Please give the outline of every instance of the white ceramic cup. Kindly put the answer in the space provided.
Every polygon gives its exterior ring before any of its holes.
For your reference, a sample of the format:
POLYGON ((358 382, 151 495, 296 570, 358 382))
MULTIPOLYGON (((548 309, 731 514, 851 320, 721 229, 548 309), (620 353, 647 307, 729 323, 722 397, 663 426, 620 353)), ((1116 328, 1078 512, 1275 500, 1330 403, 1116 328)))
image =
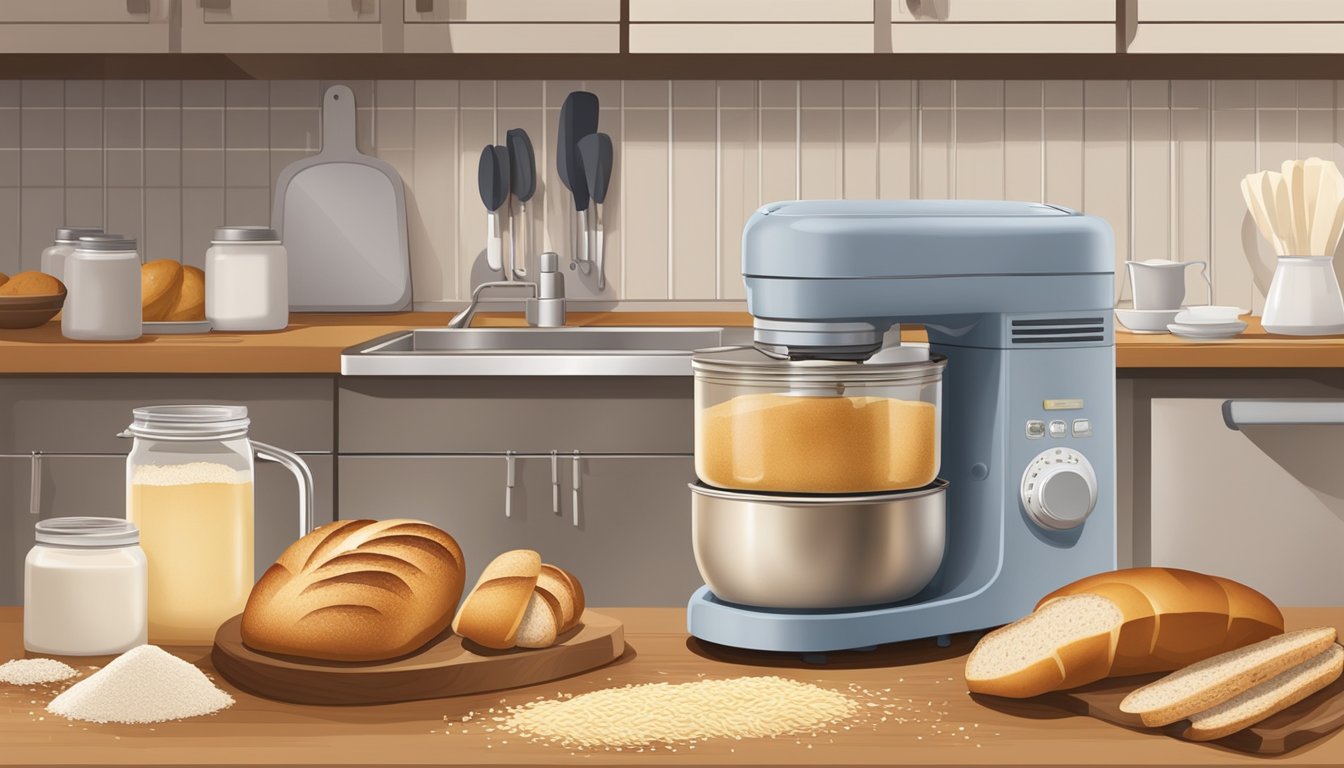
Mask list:
POLYGON ((1186 294, 1185 267, 1198 264, 1202 273, 1206 270, 1207 261, 1173 261, 1162 259, 1154 259, 1143 261, 1126 261, 1133 293, 1133 307, 1137 310, 1179 310, 1182 306, 1186 294))

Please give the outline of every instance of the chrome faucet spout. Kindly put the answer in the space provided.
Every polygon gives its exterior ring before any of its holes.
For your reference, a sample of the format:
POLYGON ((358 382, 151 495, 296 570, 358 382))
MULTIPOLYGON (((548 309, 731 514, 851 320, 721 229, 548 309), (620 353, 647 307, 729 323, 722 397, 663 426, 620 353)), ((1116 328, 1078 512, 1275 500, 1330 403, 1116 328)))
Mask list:
POLYGON ((494 281, 479 284, 474 290, 468 306, 449 320, 447 327, 457 329, 469 327, 476 312, 483 293, 488 289, 507 288, 527 288, 531 298, 537 297, 537 285, 531 282, 519 281, 494 281))

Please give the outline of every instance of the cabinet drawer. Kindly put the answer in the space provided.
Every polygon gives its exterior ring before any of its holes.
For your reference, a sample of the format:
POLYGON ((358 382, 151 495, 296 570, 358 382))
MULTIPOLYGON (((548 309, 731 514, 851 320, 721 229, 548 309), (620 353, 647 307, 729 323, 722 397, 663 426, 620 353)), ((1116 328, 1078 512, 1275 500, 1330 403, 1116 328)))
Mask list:
POLYGON ((224 0, 223 2, 199 3, 203 21, 208 24, 277 23, 364 23, 377 24, 380 20, 379 0, 286 0, 279 2, 272 0, 224 0))
POLYGON ((566 379, 506 377, 456 378, 368 378, 342 379, 338 395, 340 453, 479 453, 571 451, 649 453, 691 453, 693 442, 693 381, 687 378, 582 378, 566 379))
POLYGON ((620 0, 569 0, 565 2, 550 0, 403 0, 405 51, 412 52, 476 53, 614 53, 619 51, 620 0))
POLYGON ((892 3, 894 22, 976 22, 987 23, 1024 22, 1114 22, 1116 18, 1116 3, 1112 0, 1015 0, 1011 3, 999 0, 900 0, 892 3))
POLYGON ((898 53, 1060 53, 1115 52, 1116 6, 1112 0, 1023 0, 1019 2, 1002 2, 998 0, 957 0, 953 2, 930 0, 893 3, 891 49, 898 53))
POLYGON ((874 18, 873 3, 868 0, 630 0, 630 22, 752 22, 757 23, 802 22, 832 23, 849 22, 872 22, 874 18))
POLYGON ((171 10, 175 0, 7 0, 0 1, 0 51, 7 53, 156 53, 169 51, 171 10))
POLYGON ((1344 4, 1336 0, 1275 0, 1271 3, 1260 0, 1137 0, 1137 19, 1140 23, 1157 22, 1223 23, 1232 22, 1344 22, 1344 4))
POLYGON ((333 402, 333 377, 230 377, 100 376, 28 377, 15 376, 0 378, 0 453, 60 452, 126 453, 130 443, 116 436, 129 425, 134 407, 156 404, 210 403, 247 405, 249 409, 251 437, 294 451, 330 452, 334 447, 333 402))
POLYGON ((1269 3, 1252 0, 1137 0, 1137 26, 1128 50, 1132 53, 1344 53, 1344 4, 1333 0, 1279 0, 1269 3))
POLYGON ((630 0, 629 44, 631 53, 871 53, 873 49, 873 4, 864 0, 687 0, 681 3, 662 0, 630 0))
POLYGON ((383 30, 380 0, 235 0, 183 0, 181 15, 181 47, 185 53, 370 53, 383 51, 383 30))
POLYGON ((526 22, 601 22, 618 23, 620 19, 620 0, 566 0, 560 3, 553 0, 403 0, 405 22, 409 24, 432 23, 468 23, 491 22, 517 23, 526 22))
POLYGON ((146 0, 118 2, 114 0, 61 0, 57 3, 50 0, 4 0, 0 5, 0 23, 52 23, 61 24, 75 22, 82 24, 96 24, 149 23, 155 14, 154 5, 146 0))
POLYGON ((503 456, 341 456, 338 463, 342 519, 407 517, 429 521, 451 533, 465 552, 468 586, 474 584, 484 566, 501 551, 517 548, 537 549, 546 560, 571 570, 582 580, 589 606, 682 606, 700 582, 691 549, 688 484, 694 477, 692 457, 581 457, 579 461, 578 522, 575 526, 573 457, 559 457, 559 515, 554 504, 550 457, 517 457, 510 516, 505 516, 506 461, 503 456))

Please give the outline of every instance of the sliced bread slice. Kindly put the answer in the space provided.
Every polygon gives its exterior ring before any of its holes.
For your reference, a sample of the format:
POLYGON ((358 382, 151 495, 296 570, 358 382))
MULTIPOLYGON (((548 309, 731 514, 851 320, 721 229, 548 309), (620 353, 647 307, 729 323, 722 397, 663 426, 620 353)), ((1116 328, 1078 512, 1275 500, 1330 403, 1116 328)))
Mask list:
POLYGON ((1191 716, 1191 726, 1184 732, 1185 738, 1197 741, 1215 740, 1249 727, 1293 705, 1333 683, 1344 671, 1344 649, 1332 643, 1325 651, 1294 667, 1208 710, 1191 716))
POLYGON ((554 644, 563 624, 562 609, 555 596, 539 587, 532 594, 516 635, 516 646, 524 648, 545 648, 554 644))
POLYGON ((1032 614, 986 635, 973 650, 967 660, 965 676, 969 691, 1013 698, 1026 698, 1054 690, 1082 685, 1102 679, 1109 673, 1114 647, 1114 637, 1124 622, 1124 614, 1112 599, 1092 594, 1081 594, 1055 598, 1043 604, 1032 614))
POLYGON ((1140 715, 1144 724, 1150 727, 1166 725, 1207 710, 1323 652, 1335 641, 1336 631, 1333 626, 1295 631, 1280 635, 1197 662, 1132 692, 1119 705, 1123 712, 1140 715))

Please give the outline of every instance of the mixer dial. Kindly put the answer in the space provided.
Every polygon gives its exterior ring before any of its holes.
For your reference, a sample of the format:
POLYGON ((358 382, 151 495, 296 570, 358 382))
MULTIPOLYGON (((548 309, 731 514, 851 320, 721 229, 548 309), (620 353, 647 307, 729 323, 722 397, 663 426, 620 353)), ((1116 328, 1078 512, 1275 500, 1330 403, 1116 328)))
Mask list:
POLYGON ((1078 451, 1068 448, 1054 448, 1041 453, 1028 466, 1021 481, 1021 500, 1028 514, 1035 523, 1044 528, 1056 530, 1067 530, 1081 525, 1096 506, 1098 491, 1096 474, 1090 462, 1078 451))

